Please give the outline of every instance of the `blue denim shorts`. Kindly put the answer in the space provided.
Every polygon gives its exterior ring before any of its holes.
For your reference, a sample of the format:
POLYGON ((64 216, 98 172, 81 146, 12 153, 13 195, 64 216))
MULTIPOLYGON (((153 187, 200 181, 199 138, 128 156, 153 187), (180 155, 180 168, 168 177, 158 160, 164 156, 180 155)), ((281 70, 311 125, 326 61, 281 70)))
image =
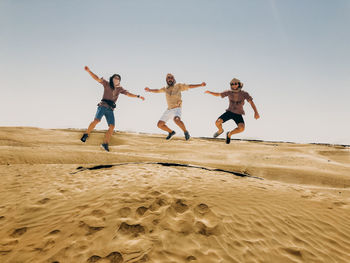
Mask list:
POLYGON ((104 115, 107 121, 108 125, 115 125, 115 119, 113 110, 104 106, 98 106, 97 111, 95 117, 95 119, 101 120, 104 115))

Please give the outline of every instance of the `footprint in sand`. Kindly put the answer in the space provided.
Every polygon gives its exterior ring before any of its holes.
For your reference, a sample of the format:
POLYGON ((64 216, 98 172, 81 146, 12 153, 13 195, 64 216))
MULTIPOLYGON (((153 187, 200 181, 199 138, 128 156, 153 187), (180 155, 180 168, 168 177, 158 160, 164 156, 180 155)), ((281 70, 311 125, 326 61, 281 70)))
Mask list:
POLYGON ((189 209, 188 205, 185 204, 183 200, 179 199, 175 202, 175 203, 170 206, 175 210, 175 211, 179 213, 183 213, 189 209))
POLYGON ((38 247, 34 248, 34 251, 38 251, 43 252, 47 251, 55 246, 55 241, 51 239, 50 239, 46 241, 45 244, 42 245, 42 247, 38 247))
POLYGON ((62 231, 56 229, 52 231, 47 235, 55 235, 61 232, 62 231))
POLYGON ((198 260, 195 258, 197 257, 192 256, 189 256, 185 259, 188 261, 198 260))
POLYGON ((161 195, 161 193, 157 191, 154 191, 150 193, 152 194, 150 195, 157 196, 161 195))
POLYGON ((94 255, 90 257, 87 261, 89 263, 93 263, 97 262, 102 259, 106 259, 109 260, 110 263, 119 263, 123 262, 123 258, 121 254, 122 253, 116 252, 111 252, 110 254, 103 258, 97 255, 94 255))
POLYGON ((143 216, 146 212, 146 211, 149 209, 143 206, 140 206, 142 207, 138 207, 136 210, 136 212, 139 216, 143 216))
POLYGON ((120 225, 120 226, 118 230, 118 234, 119 233, 126 235, 131 235, 135 237, 136 237, 141 234, 145 234, 146 231, 145 230, 144 226, 143 226, 140 224, 129 225, 128 223, 124 222, 120 225))
POLYGON ((195 207, 195 212, 201 215, 205 215, 206 213, 210 212, 210 210, 208 206, 209 205, 207 205, 203 203, 200 204, 195 207))
POLYGON ((102 259, 100 256, 94 255, 90 257, 87 261, 89 263, 93 263, 98 261, 102 259))
POLYGON ((10 236, 13 237, 17 237, 21 236, 25 233, 27 232, 27 227, 23 227, 21 228, 15 229, 10 236))
POLYGON ((50 201, 50 198, 45 198, 39 201, 37 202, 40 204, 45 204, 50 201))
POLYGON ((110 260, 110 263, 118 263, 123 262, 123 258, 121 254, 118 252, 113 252, 111 253, 107 256, 105 257, 110 260))
POLYGON ((215 235, 219 235, 220 233, 217 225, 213 227, 209 227, 205 224, 202 222, 198 221, 195 225, 195 232, 202 235, 206 236, 215 235))
POLYGON ((155 211, 159 209, 163 206, 167 205, 168 204, 166 200, 161 198, 157 198, 151 205, 149 209, 152 211, 155 211))
POLYGON ((98 209, 96 209, 92 211, 91 214, 93 216, 101 218, 102 217, 106 215, 106 212, 104 210, 98 209))
POLYGON ((124 207, 120 209, 119 208, 119 213, 122 218, 128 217, 131 213, 131 209, 128 207, 124 207))
POLYGON ((105 227, 98 227, 90 226, 83 221, 80 221, 79 226, 80 228, 84 228, 87 232, 86 235, 91 235, 103 229, 105 227))

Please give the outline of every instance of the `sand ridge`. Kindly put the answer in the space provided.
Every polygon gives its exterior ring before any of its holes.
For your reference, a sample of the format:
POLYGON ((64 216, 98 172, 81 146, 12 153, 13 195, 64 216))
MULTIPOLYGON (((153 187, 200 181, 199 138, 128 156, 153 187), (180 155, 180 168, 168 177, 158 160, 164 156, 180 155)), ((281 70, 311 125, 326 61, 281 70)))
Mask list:
POLYGON ((104 133, 96 132, 85 145, 78 141, 81 131, 67 130, 49 130, 23 127, 19 128, 0 128, 1 185, 0 194, 0 262, 215 262, 349 262, 350 230, 349 151, 347 147, 256 142, 234 141, 228 146, 219 140, 196 139, 186 142, 180 137, 170 142, 165 142, 162 136, 118 133, 113 136, 111 153, 105 153, 97 146, 104 133), (211 169, 217 168, 244 173, 263 178, 241 177, 211 169), (164 166, 155 162, 169 162, 211 168, 207 170, 183 166, 164 166), (102 164, 112 165, 91 170, 87 169, 102 164))

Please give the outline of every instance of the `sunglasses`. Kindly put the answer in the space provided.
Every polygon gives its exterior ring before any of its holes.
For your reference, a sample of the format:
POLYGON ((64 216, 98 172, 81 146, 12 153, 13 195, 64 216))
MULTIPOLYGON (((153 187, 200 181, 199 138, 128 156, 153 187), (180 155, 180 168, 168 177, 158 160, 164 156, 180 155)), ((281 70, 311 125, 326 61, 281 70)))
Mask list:
POLYGON ((230 83, 231 86, 240 84, 238 83, 230 83))

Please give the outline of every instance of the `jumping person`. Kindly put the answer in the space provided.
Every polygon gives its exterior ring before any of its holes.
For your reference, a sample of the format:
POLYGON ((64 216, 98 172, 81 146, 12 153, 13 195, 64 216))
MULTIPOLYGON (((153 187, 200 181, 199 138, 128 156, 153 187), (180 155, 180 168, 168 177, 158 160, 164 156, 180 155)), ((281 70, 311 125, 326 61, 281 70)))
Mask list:
POLYGON ((121 78, 119 74, 115 74, 110 77, 109 82, 102 78, 100 78, 92 72, 90 70, 86 65, 85 69, 91 76, 91 77, 103 85, 104 91, 101 102, 99 102, 96 114, 94 120, 90 124, 88 128, 81 138, 81 142, 85 142, 88 137, 90 133, 101 120, 102 117, 105 116, 109 128, 105 135, 104 140, 101 146, 104 150, 109 151, 109 142, 114 130, 115 124, 114 110, 116 106, 116 102, 118 98, 119 94, 123 94, 129 97, 138 98, 144 100, 145 98, 139 95, 133 94, 122 88, 120 85, 121 78))
POLYGON ((171 139, 175 135, 175 131, 170 129, 166 124, 169 119, 173 118, 174 122, 181 128, 184 133, 185 139, 188 140, 190 139, 190 135, 181 119, 182 109, 182 105, 181 92, 193 88, 201 87, 206 85, 205 81, 200 84, 189 84, 191 85, 183 84, 176 84, 176 80, 172 74, 168 73, 166 79, 167 86, 160 89, 151 89, 147 87, 145 89, 146 92, 161 93, 163 92, 166 93, 166 98, 168 107, 158 122, 157 127, 169 133, 165 140, 171 139))
POLYGON ((215 138, 222 134, 224 131, 222 127, 222 123, 223 123, 230 119, 233 119, 237 125, 235 129, 231 131, 226 133, 226 143, 229 144, 231 140, 231 136, 238 133, 243 132, 245 128, 245 125, 242 114, 243 116, 245 113, 243 109, 244 101, 247 100, 250 104, 254 111, 254 118, 259 120, 260 116, 255 105, 251 96, 246 92, 241 90, 243 86, 243 84, 239 79, 233 78, 230 83, 231 90, 228 90, 221 93, 212 92, 207 90, 205 93, 210 94, 214 96, 221 96, 222 98, 227 97, 229 98, 229 107, 224 114, 223 114, 216 120, 215 124, 219 130, 214 133, 213 137, 215 138))

